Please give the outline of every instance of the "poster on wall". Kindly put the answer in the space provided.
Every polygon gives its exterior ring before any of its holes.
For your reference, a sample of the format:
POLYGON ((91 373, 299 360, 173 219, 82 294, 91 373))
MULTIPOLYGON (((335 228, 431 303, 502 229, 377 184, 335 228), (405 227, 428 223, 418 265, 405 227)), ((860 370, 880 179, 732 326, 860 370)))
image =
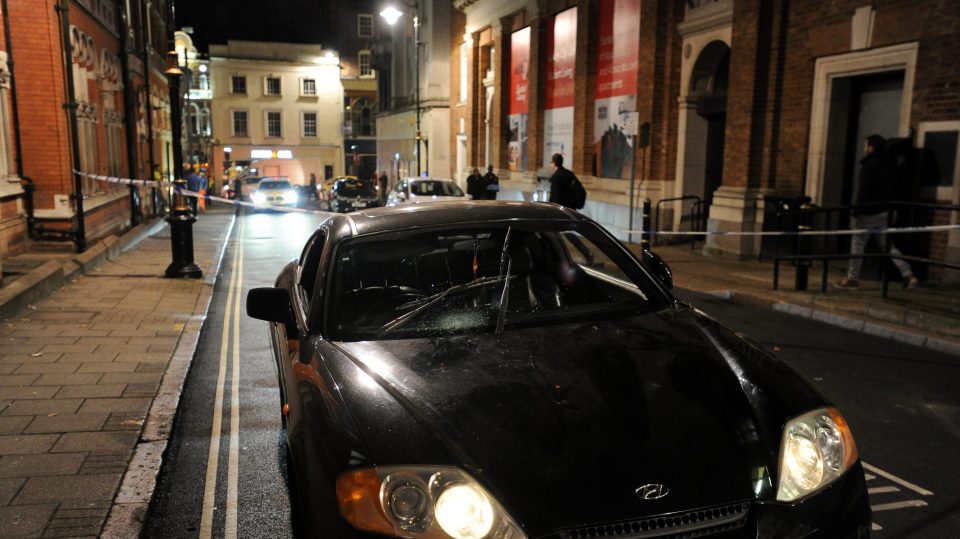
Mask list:
POLYGON ((629 137, 624 134, 624 122, 628 113, 636 111, 639 45, 640 0, 601 0, 599 10, 599 43, 595 65, 597 70, 595 96, 594 139, 597 176, 611 178, 629 179, 632 148, 629 137))
POLYGON ((508 159, 508 169, 514 171, 528 170, 527 145, 527 120, 529 108, 529 82, 528 78, 529 62, 530 27, 513 32, 511 37, 510 74, 510 101, 508 119, 509 124, 508 159))
POLYGON ((571 161, 573 138, 576 40, 577 28, 577 8, 573 7, 549 18, 547 27, 545 104, 544 121, 544 166, 549 166, 552 155, 556 153, 563 155, 566 167, 571 161))

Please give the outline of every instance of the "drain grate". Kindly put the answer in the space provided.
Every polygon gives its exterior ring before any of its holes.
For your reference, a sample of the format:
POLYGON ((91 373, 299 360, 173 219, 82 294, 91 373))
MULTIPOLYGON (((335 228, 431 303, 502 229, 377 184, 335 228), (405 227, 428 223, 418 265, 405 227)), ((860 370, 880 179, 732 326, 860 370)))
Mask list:
POLYGON ((745 525, 749 513, 750 501, 654 516, 638 519, 565 529, 557 532, 559 539, 585 539, 607 537, 619 539, 644 539, 648 538, 671 539, 702 537, 737 529, 745 525))

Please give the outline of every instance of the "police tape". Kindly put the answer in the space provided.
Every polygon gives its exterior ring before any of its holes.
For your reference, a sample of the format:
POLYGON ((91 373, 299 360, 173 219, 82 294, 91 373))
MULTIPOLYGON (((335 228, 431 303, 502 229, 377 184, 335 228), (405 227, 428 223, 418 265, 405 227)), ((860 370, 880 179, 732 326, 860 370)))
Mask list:
MULTIPOLYGON (((708 231, 632 230, 624 231, 628 234, 646 234, 652 236, 744 236, 774 237, 781 236, 834 236, 868 234, 898 234, 947 231, 960 229, 960 224, 936 225, 886 228, 830 230, 766 231, 708 231)), ((296 207, 268 205, 235 199, 230 199, 209 195, 205 195, 185 189, 181 189, 182 195, 235 205, 274 211, 324 215, 329 215, 333 212, 296 207)), ((136 179, 91 174, 73 170, 76 174, 100 181, 121 184, 154 187, 166 187, 175 186, 172 182, 136 179)))
POLYGON ((788 231, 706 231, 630 230, 624 232, 628 234, 647 234, 653 236, 759 236, 763 237, 776 236, 832 236, 870 234, 897 234, 946 231, 960 229, 960 224, 952 224, 948 225, 936 225, 886 228, 866 228, 835 230, 810 230, 788 231))

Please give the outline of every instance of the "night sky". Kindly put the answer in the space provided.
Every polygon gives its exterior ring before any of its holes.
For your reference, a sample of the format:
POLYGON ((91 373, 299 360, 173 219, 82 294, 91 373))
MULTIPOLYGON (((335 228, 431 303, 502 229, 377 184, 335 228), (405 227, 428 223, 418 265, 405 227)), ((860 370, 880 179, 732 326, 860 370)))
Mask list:
POLYGON ((333 42, 328 25, 332 25, 334 17, 324 17, 324 13, 333 13, 331 7, 335 0, 176 0, 177 29, 188 26, 193 27, 192 38, 199 51, 205 53, 210 43, 226 43, 226 39, 238 39, 300 43, 316 43, 333 42))

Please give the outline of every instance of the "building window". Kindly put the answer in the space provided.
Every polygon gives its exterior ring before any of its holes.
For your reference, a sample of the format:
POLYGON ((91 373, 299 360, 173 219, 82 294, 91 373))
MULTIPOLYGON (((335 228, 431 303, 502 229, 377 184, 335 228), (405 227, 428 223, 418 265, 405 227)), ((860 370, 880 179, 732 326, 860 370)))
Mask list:
POLYGON ((301 91, 301 95, 306 96, 316 96, 317 94, 316 80, 311 78, 302 79, 301 91))
POLYGON ((267 137, 282 137, 281 120, 281 112, 266 112, 267 137))
POLYGON ((371 53, 368 51, 360 51, 358 59, 359 71, 360 77, 368 77, 373 75, 373 71, 371 67, 371 53))
POLYGON ((232 135, 238 137, 244 137, 248 136, 248 115, 247 111, 241 111, 237 110, 232 112, 232 135))
POLYGON ((464 103, 468 100, 468 76, 469 56, 468 43, 463 43, 460 47, 460 65, 459 74, 460 78, 459 91, 459 102, 464 103))
POLYGON ((233 75, 231 78, 231 93, 236 94, 247 94, 246 83, 246 77, 242 75, 233 75))
POLYGON ((281 95, 281 79, 278 77, 265 77, 265 95, 270 95, 277 96, 281 95))
POLYGON ((303 137, 317 137, 317 112, 304 112, 302 116, 303 128, 303 137))
POLYGON ((347 120, 345 127, 348 134, 355 136, 376 136, 374 113, 376 112, 376 104, 368 98, 362 98, 353 102, 349 108, 347 120))
POLYGON ((358 37, 367 38, 373 37, 374 33, 373 27, 374 21, 373 15, 369 14, 358 14, 358 37))

